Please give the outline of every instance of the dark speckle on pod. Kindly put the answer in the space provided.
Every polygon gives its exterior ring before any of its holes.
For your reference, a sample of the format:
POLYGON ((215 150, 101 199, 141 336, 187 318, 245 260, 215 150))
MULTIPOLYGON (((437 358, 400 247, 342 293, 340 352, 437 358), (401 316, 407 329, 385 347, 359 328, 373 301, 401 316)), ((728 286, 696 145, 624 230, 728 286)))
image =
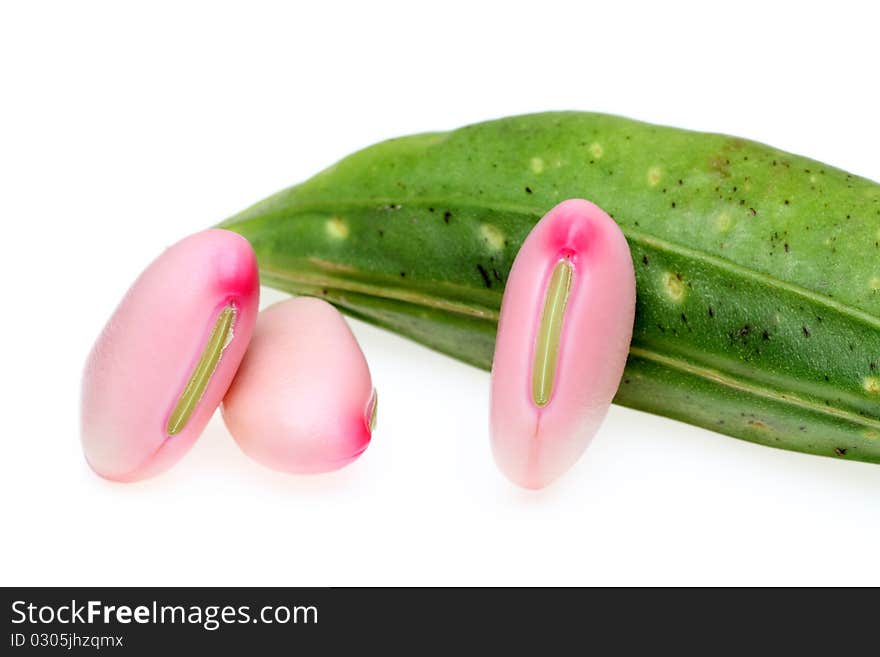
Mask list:
POLYGON ((484 282, 485 288, 492 288, 492 283, 487 271, 483 266, 483 265, 478 263, 477 268, 484 282))

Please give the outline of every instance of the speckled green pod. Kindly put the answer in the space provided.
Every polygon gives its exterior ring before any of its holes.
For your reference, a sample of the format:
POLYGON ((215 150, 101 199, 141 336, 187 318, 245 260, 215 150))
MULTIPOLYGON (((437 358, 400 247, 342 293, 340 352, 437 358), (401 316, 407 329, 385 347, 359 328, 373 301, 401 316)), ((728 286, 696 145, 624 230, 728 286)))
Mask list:
POLYGON ((359 151, 305 182, 274 195, 222 224, 246 236, 257 251, 263 282, 290 292, 321 296, 352 315, 390 329, 479 367, 490 368, 498 311, 509 267, 526 234, 545 212, 566 197, 592 199, 616 219, 629 241, 637 275, 636 323, 627 368, 615 402, 763 444, 846 459, 880 462, 880 185, 820 163, 743 139, 656 126, 608 115, 569 112, 519 116, 436 133, 394 139, 359 151))

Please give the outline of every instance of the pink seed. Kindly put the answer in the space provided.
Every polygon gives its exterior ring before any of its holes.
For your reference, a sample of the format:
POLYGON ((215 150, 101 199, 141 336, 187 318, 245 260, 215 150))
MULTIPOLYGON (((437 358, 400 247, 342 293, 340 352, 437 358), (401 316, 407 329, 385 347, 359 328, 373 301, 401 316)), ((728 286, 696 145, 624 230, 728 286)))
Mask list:
POLYGON ((223 404, 223 416, 230 431, 244 452, 259 462, 273 469, 294 473, 318 473, 338 469, 356 459, 368 446, 375 417, 376 400, 367 363, 346 322, 335 308, 320 299, 301 297, 279 302, 260 313, 251 344, 223 404))
POLYGON ((211 229, 189 236, 166 250, 143 272, 124 297, 97 340, 87 360, 82 383, 81 429, 83 447, 88 463, 100 476, 119 481, 132 481, 156 475, 177 462, 195 442, 225 394, 248 345, 258 309, 259 282, 255 255, 249 243, 242 237, 227 230, 211 229))
POLYGON ((617 224, 596 205, 575 198, 559 204, 541 219, 525 240, 513 264, 503 297, 492 371, 491 396, 491 433, 493 452, 498 466, 510 480, 527 488, 543 488, 573 465, 588 445, 604 417, 619 384, 627 356, 633 325, 635 301, 635 280, 629 247, 617 224))

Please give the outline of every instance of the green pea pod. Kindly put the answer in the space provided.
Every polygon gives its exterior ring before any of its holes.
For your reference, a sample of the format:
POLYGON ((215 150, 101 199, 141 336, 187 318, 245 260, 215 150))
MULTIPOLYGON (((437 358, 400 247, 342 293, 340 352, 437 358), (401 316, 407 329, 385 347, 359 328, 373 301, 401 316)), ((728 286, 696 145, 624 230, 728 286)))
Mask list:
POLYGON ((638 279, 636 318, 630 356, 615 402, 767 445, 854 460, 880 461, 880 185, 824 164, 740 138, 667 128, 601 114, 566 112, 511 117, 446 132, 416 135, 383 142, 353 154, 305 182, 264 200, 222 224, 250 239, 257 253, 263 282, 291 293, 321 296, 352 315, 397 332, 476 366, 490 368, 499 307, 509 268, 526 234, 546 211, 565 198, 584 197, 600 205, 621 225, 630 245, 638 279))

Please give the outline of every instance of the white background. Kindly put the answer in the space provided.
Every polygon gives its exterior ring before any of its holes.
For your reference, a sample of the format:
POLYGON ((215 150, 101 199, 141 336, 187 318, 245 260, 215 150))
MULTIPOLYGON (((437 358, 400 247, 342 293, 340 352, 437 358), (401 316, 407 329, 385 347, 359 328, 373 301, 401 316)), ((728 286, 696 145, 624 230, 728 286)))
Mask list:
POLYGON ((266 585, 445 584, 880 584, 880 467, 759 447, 672 421, 615 407, 582 461, 556 485, 536 494, 514 488, 492 464, 487 435, 488 374, 361 323, 352 321, 381 396, 379 423, 370 448, 358 462, 335 474, 298 478, 268 471, 241 454, 217 415, 189 456, 164 476, 132 486, 107 483, 91 473, 82 459, 78 435, 79 376, 87 350, 132 279, 166 246, 376 140, 418 131, 444 129, 503 115, 550 109, 586 109, 755 138, 880 181, 877 14, 871 3, 823 3, 820 11, 802 3, 647 4, 605 3, 360 3, 146 3, 4 3, 0 16, 0 204, 3 289, 3 430, 0 439, 0 584, 243 584, 266 585))

